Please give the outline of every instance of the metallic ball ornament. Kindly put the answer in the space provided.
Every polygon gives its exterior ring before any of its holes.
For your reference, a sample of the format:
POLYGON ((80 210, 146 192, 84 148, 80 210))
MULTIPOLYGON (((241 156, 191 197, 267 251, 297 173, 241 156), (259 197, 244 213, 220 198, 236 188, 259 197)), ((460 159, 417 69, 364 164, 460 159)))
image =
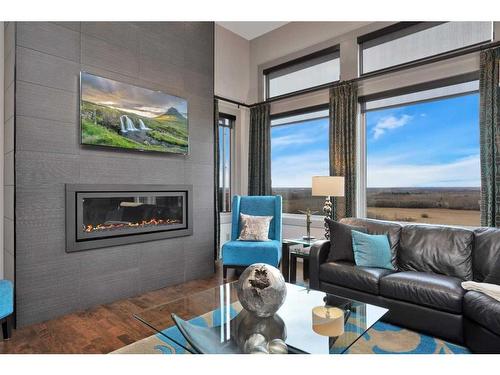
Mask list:
POLYGON ((267 345, 267 341, 265 337, 263 335, 256 333, 257 334, 253 334, 245 341, 244 346, 244 352, 250 354, 268 354, 267 345))
POLYGON ((257 263, 247 267, 240 277, 237 286, 237 292, 240 303, 246 310, 251 312, 260 317, 269 317, 275 314, 284 302, 286 297, 287 290, 285 281, 280 271, 275 267, 262 263, 257 263))
POLYGON ((287 354, 288 352, 288 347, 286 343, 283 340, 279 339, 273 339, 275 340, 271 340, 268 344, 268 350, 270 354, 287 354))

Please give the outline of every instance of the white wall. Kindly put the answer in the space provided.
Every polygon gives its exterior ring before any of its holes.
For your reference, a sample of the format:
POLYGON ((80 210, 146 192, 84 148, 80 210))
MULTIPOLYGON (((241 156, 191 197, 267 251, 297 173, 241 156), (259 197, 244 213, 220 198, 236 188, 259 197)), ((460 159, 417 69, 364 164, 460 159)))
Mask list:
POLYGON ((3 221, 4 213, 4 183, 3 179, 4 173, 4 23, 0 21, 0 93, 0 279, 2 279, 4 274, 4 241, 3 237, 4 225, 3 221))
MULTIPOLYGON (((215 33, 215 94, 222 97, 235 100, 244 103, 248 103, 249 99, 250 69, 250 42, 234 33, 216 24, 215 33)), ((231 177, 232 194, 246 195, 248 184, 248 142, 249 108, 222 101, 219 101, 219 111, 236 116, 235 126, 233 136, 232 164, 231 177)), ((220 234, 220 241, 221 245, 230 239, 231 233, 231 213, 221 213, 220 234)))
POLYGON ((215 29, 215 94, 227 98, 247 103, 249 99, 250 71, 249 65, 250 63, 250 42, 236 34, 216 24, 215 29))

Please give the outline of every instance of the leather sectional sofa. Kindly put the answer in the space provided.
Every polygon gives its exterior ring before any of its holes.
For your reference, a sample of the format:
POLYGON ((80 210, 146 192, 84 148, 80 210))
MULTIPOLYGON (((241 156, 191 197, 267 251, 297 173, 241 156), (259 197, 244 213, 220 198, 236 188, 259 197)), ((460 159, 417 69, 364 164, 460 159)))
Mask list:
POLYGON ((500 230, 492 228, 465 229, 457 227, 405 224, 368 219, 348 218, 339 222, 365 228, 367 233, 388 235, 396 271, 367 267, 359 267, 348 261, 327 262, 330 245, 328 240, 318 241, 312 246, 310 256, 310 288, 385 307, 390 310, 383 320, 390 323, 466 346, 473 352, 484 353, 500 353, 500 302, 482 293, 463 290, 461 282, 467 280, 482 282, 491 270, 500 252, 500 230))

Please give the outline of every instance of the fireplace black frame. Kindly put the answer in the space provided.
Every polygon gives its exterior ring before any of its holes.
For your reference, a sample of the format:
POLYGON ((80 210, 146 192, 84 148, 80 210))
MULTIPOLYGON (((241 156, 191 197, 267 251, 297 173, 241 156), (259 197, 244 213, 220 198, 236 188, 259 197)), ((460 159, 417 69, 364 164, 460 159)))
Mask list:
POLYGON ((186 185, 127 184, 114 185, 116 184, 66 184, 66 253, 121 245, 158 240, 176 237, 188 236, 193 234, 192 195, 192 185, 186 185), (77 232, 78 221, 77 216, 78 207, 80 203, 78 197, 79 194, 95 195, 96 193, 105 196, 109 196, 114 193, 118 195, 129 193, 149 193, 181 193, 185 195, 184 204, 185 220, 186 226, 175 226, 171 228, 163 230, 144 233, 136 232, 102 238, 96 238, 78 239, 77 232))

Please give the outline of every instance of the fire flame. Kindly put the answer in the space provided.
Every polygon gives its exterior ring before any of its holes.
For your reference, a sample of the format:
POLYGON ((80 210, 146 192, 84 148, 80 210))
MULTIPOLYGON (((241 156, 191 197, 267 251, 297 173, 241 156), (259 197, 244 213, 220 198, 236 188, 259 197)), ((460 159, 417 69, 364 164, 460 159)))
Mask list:
POLYGON ((123 223, 107 223, 94 225, 90 224, 83 227, 84 232, 88 233, 98 231, 112 230, 117 229, 143 227, 149 226, 168 225, 180 223, 180 220, 168 219, 153 219, 148 221, 144 220, 140 222, 132 223, 133 222, 123 223))

